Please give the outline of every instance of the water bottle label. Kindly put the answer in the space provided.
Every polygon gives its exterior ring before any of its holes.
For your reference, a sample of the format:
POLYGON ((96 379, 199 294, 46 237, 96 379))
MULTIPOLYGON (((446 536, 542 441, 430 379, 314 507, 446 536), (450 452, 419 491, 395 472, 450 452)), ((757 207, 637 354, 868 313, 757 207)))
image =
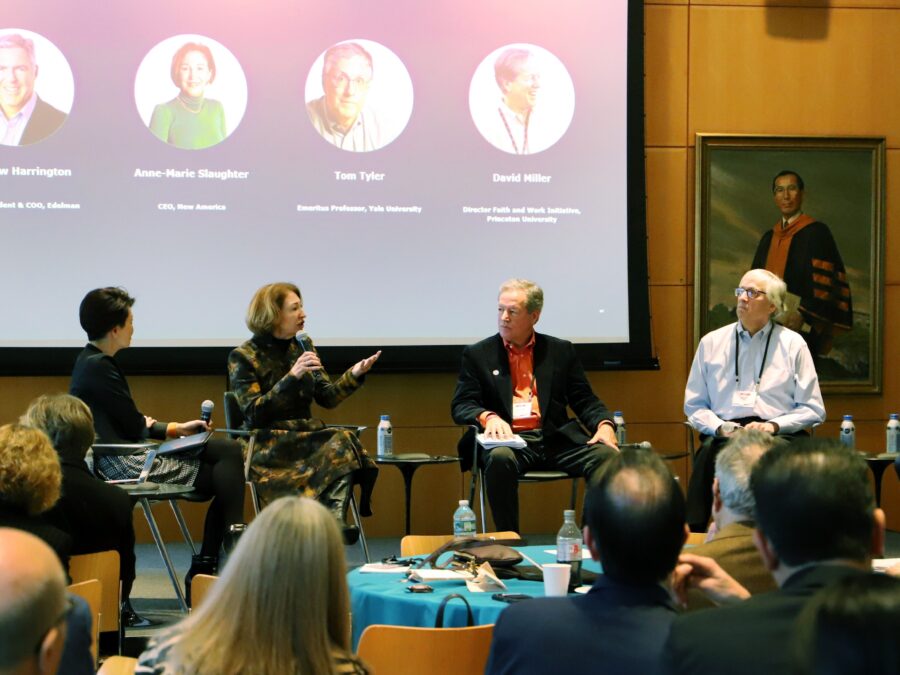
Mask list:
POLYGON ((475 519, 466 519, 464 520, 454 520, 454 536, 459 537, 475 536, 475 519))
POLYGON ((624 425, 622 425, 616 428, 616 440, 618 445, 622 445, 626 443, 626 429, 624 425))
POLYGON ((569 542, 559 542, 557 545, 557 561, 561 562, 578 561, 582 560, 582 543, 575 541, 569 542))

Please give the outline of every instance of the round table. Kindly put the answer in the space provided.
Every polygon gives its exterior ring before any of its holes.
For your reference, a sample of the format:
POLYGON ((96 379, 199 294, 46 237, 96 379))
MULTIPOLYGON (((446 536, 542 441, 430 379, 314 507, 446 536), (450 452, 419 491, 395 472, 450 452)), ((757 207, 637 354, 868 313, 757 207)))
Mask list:
POLYGON ((459 462, 459 456, 431 455, 424 453, 405 453, 390 455, 379 455, 375 457, 375 463, 380 464, 394 466, 400 470, 404 478, 405 490, 405 534, 410 534, 411 512, 411 495, 412 483, 414 474, 419 467, 429 465, 455 463, 459 462))
MULTIPOLYGON (((358 568, 348 573, 351 600, 353 649, 355 650, 363 630, 369 625, 376 624, 427 627, 434 627, 439 605, 446 596, 452 593, 461 593, 470 604, 476 625, 493 624, 508 604, 492 599, 493 592, 473 593, 468 591, 463 580, 429 582, 434 589, 433 593, 411 593, 407 591, 406 575, 399 573, 364 573, 358 568)), ((543 582, 510 579, 504 581, 508 593, 520 593, 538 597, 544 597, 543 582)), ((462 627, 466 625, 466 611, 463 603, 455 599, 446 606, 444 616, 444 627, 462 627)), ((516 547, 520 551, 540 564, 555 562, 555 545, 516 547), (553 549, 552 553, 544 552, 553 549)), ((583 568, 597 573, 601 572, 600 564, 592 560, 584 560, 583 568)), ((522 565, 531 564, 526 559, 522 565)))

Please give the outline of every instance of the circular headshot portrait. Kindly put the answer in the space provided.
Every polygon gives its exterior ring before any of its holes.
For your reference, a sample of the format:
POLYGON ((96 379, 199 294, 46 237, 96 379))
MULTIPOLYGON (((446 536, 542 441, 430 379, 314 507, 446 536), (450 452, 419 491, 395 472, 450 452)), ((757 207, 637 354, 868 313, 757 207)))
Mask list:
POLYGON ((0 144, 10 146, 24 146, 42 141, 56 132, 66 121, 74 100, 74 80, 71 68, 62 52, 51 42, 42 36, 28 30, 13 28, 0 28, 0 144))
POLYGON ((413 106, 413 86, 408 71, 400 59, 387 47, 369 40, 355 39, 341 42, 331 46, 317 58, 308 74, 305 89, 305 99, 308 115, 313 126, 325 141, 343 150, 354 152, 369 152, 385 147, 400 135, 409 121, 413 106))
POLYGON ((574 86, 571 77, 562 62, 554 55, 542 47, 525 43, 506 45, 492 52, 477 67, 470 83, 469 100, 470 112, 476 128, 491 145, 507 153, 523 155, 539 153, 553 146, 566 132, 572 120, 575 104, 574 86))
POLYGON ((135 100, 141 120, 158 139, 174 147, 191 150, 212 147, 226 139, 239 125, 246 111, 247 99, 247 81, 239 62, 227 48, 213 39, 204 36, 187 34, 171 37, 159 43, 150 50, 139 66, 135 80, 135 100))

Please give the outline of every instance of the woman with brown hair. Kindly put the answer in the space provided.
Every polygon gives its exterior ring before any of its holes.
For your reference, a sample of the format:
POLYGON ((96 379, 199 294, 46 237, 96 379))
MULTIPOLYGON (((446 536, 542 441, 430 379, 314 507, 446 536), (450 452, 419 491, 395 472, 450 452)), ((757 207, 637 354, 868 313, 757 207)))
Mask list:
POLYGON ((259 288, 251 301, 245 322, 254 336, 231 352, 228 361, 230 387, 237 397, 248 427, 258 430, 255 453, 251 465, 251 478, 256 482, 261 501, 265 503, 283 494, 299 494, 318 499, 333 511, 342 526, 348 543, 356 542, 358 530, 345 524, 354 471, 358 473, 363 490, 361 512, 370 516, 369 500, 378 470, 362 447, 356 434, 346 429, 325 426, 323 421, 312 416, 311 406, 313 402, 325 408, 333 408, 359 388, 381 352, 360 361, 334 380, 328 376, 314 347, 306 336, 304 346, 294 337, 304 328, 306 316, 299 288, 292 283, 273 283, 259 288))

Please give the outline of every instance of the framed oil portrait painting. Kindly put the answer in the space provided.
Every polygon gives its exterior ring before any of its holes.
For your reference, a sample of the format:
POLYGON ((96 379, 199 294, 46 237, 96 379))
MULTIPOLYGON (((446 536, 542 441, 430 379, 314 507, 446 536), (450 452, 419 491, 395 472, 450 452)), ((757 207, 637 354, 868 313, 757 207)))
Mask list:
POLYGON ((694 319, 695 339, 736 320, 734 288, 746 270, 766 267, 785 279, 788 287, 787 312, 778 320, 803 335, 812 353, 823 391, 847 393, 876 393, 881 391, 885 138, 862 137, 792 137, 698 134, 696 139, 695 288, 694 319))

